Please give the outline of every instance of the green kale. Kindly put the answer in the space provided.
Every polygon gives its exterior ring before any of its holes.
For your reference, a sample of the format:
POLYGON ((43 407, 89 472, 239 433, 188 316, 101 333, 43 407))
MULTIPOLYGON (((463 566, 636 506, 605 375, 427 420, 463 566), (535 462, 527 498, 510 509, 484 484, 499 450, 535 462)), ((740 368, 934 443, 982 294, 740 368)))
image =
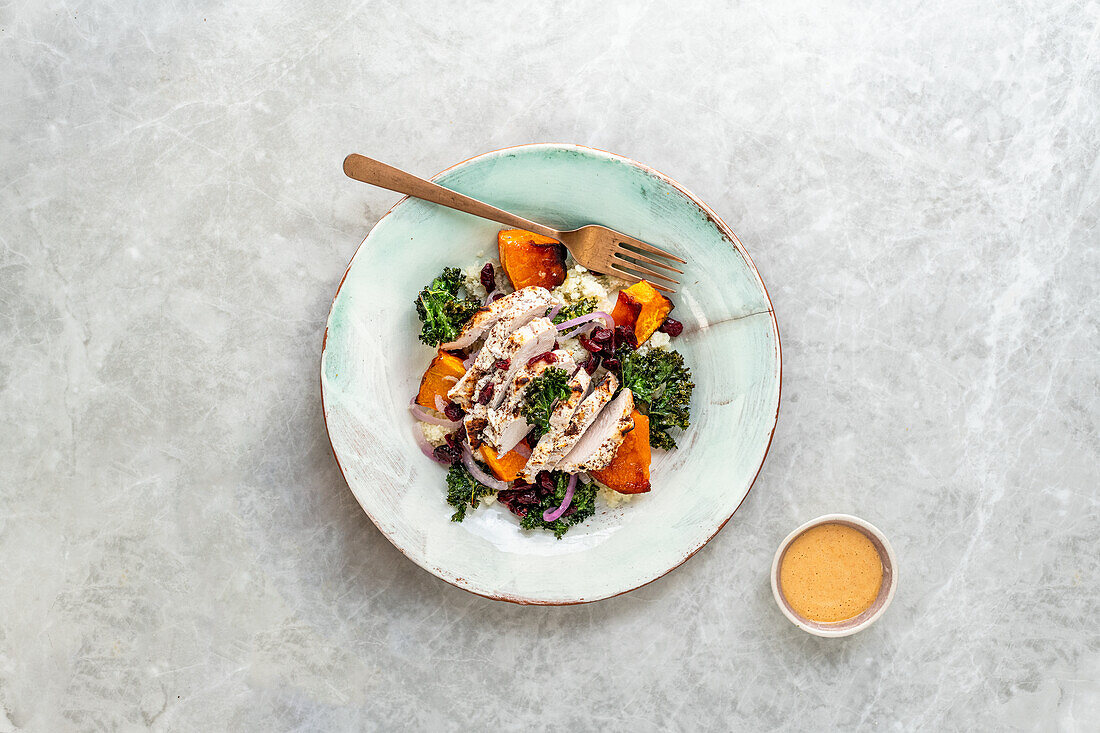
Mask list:
POLYGON ((593 482, 587 483, 578 479, 570 505, 573 512, 567 516, 562 516, 550 523, 543 519, 544 511, 558 508, 564 499, 570 475, 563 472, 552 472, 555 490, 545 498, 540 506, 529 510, 520 522, 522 529, 536 529, 540 528, 552 531, 557 539, 561 539, 570 527, 583 521, 591 516, 595 510, 595 498, 598 486, 593 482))
POLYGON ((463 325, 481 308, 481 304, 477 299, 470 297, 459 297, 459 290, 464 281, 461 271, 454 267, 446 269, 420 292, 415 302, 417 314, 423 325, 419 337, 422 342, 431 346, 436 346, 456 339, 463 325))
POLYGON ((576 303, 563 307, 559 312, 551 321, 555 324, 560 324, 564 322, 592 312, 598 307, 598 299, 589 297, 576 302, 576 303))
POLYGON ((447 492, 447 502, 457 510, 451 517, 452 521, 461 522, 465 517, 468 507, 476 507, 480 498, 493 494, 494 490, 477 482, 461 462, 456 461, 451 466, 446 476, 447 492))
POLYGON ((675 441, 668 432, 672 428, 686 429, 690 423, 690 402, 694 386, 690 370, 685 366, 682 355, 678 351, 654 349, 643 355, 622 347, 616 355, 620 362, 619 374, 620 388, 627 387, 631 389, 636 404, 650 418, 650 444, 654 447, 668 450, 676 447, 675 441))
POLYGON ((553 408, 557 401, 568 397, 571 393, 569 386, 570 375, 565 370, 558 367, 549 367, 536 377, 530 384, 524 395, 524 403, 521 411, 528 424, 534 426, 535 434, 532 439, 536 441, 547 432, 553 408))

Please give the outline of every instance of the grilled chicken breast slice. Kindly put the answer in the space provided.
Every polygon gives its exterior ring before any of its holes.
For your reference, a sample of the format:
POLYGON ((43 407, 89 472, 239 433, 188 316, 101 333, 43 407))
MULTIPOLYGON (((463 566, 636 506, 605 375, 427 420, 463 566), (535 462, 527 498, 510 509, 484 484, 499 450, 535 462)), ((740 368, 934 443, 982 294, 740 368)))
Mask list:
MULTIPOLYGON (((484 344, 469 369, 448 392, 448 397, 465 410, 475 403, 481 392, 487 384, 497 378, 503 384, 519 366, 519 362, 552 348, 557 335, 556 327, 549 319, 538 317, 513 332, 511 320, 502 320, 490 329, 484 344), (501 360, 509 362, 503 370, 497 368, 501 360), (494 372, 503 372, 500 376, 494 372)), ((504 396, 497 395, 494 382, 493 406, 504 396)))
POLYGON ((564 458, 555 466, 555 470, 571 473, 582 471, 602 469, 609 465, 625 436, 633 427, 632 411, 635 407, 631 390, 625 387, 616 398, 606 405, 564 458))
MULTIPOLYGON (((538 473, 543 470, 554 470, 561 460, 574 446, 611 398, 618 386, 618 381, 614 374, 608 373, 582 401, 562 428, 562 420, 558 419, 556 427, 554 421, 558 408, 552 416, 550 428, 534 448, 528 462, 520 475, 525 481, 532 482, 538 473)), ((559 408, 568 409, 567 404, 571 399, 559 404, 559 408)), ((577 373, 585 373, 581 370, 577 373)))
POLYGON ((555 431, 562 432, 568 427, 568 423, 587 394, 591 381, 591 377, 586 371, 578 368, 573 374, 568 384, 571 393, 552 413, 548 424, 549 431, 555 431))
POLYGON ((488 425, 483 436, 484 440, 494 447, 501 456, 517 445, 530 430, 532 426, 527 422, 522 413, 525 400, 526 390, 530 383, 547 369, 553 367, 564 369, 571 376, 578 368, 569 352, 558 349, 550 353, 550 357, 532 364, 524 363, 509 383, 503 400, 497 409, 490 411, 488 418, 488 425))
POLYGON ((487 405, 474 403, 469 410, 463 419, 463 426, 465 430, 468 442, 472 449, 477 450, 483 442, 482 437, 483 432, 489 423, 489 409, 487 405))
POLYGON ((468 412, 476 397, 478 384, 491 370, 496 361, 494 353, 503 349, 507 340, 511 334, 502 323, 500 327, 494 326, 487 335, 485 343, 465 373, 448 392, 448 398, 455 402, 463 409, 468 412))
POLYGON ((558 333, 557 328, 548 318, 540 317, 533 320, 514 334, 513 338, 518 345, 512 352, 506 367, 494 370, 484 384, 493 383, 492 397, 488 403, 490 408, 497 408, 504 402, 509 386, 516 375, 523 369, 532 358, 551 351, 554 347, 558 333))
POLYGON ((477 341, 480 337, 499 323, 506 323, 505 330, 510 333, 536 317, 545 313, 547 309, 558 302, 546 288, 530 286, 516 291, 488 304, 476 312, 465 325, 455 341, 442 346, 446 349, 464 349, 477 341))

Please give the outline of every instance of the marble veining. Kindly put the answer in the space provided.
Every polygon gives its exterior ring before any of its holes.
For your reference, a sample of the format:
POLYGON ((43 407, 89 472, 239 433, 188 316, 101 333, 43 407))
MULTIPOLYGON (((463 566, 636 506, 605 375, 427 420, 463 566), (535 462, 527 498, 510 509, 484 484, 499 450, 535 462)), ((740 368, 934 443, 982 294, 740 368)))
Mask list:
POLYGON ((1100 5, 1074 0, 1001 3, 897 2, 476 3, 432 6, 408 2, 224 3, 46 0, 0 7, 0 731, 133 730, 526 730, 546 726, 578 730, 1091 730, 1100 715, 1100 499, 1100 302, 1100 5), (722 216, 745 244, 771 293, 783 341, 783 400, 772 452, 742 508, 710 544, 673 574, 625 596, 582 607, 524 608, 476 598, 420 570, 398 553, 365 517, 336 469, 322 423, 317 374, 321 337, 332 296, 356 245, 398 197, 342 178, 343 155, 357 150, 428 175, 485 150, 532 141, 571 141, 623 154, 673 176, 722 216), (885 531, 899 556, 899 590, 887 614, 867 631, 842 641, 808 637, 786 621, 772 602, 767 573, 774 548, 793 526, 829 511, 857 514, 885 531))

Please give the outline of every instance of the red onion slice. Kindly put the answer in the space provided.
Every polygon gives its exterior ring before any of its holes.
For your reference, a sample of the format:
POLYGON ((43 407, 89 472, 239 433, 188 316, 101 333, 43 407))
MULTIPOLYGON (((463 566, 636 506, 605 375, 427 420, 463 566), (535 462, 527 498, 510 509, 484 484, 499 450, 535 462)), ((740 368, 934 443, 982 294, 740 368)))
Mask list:
POLYGON ((543 515, 543 521, 552 522, 560 518, 569 507, 574 493, 577 481, 577 474, 571 474, 568 483, 565 495, 561 505, 556 510, 546 510, 543 515))
POLYGON ((435 417, 427 413, 416 404, 416 396, 414 396, 409 404, 409 409, 412 415, 418 420, 431 424, 453 429, 458 427, 460 423, 457 422, 435 417))
POLYGON ((529 459, 531 455, 531 449, 525 441, 521 440, 519 443, 514 446, 513 450, 515 450, 521 457, 529 459))
POLYGON ((426 457, 436 462, 443 464, 444 462, 438 459, 434 453, 434 448, 427 440, 419 426, 414 424, 413 427, 414 438, 418 446, 426 457))
POLYGON ((509 484, 498 480, 481 470, 475 461, 471 450, 467 444, 463 442, 462 446, 463 454, 462 459, 463 463, 474 479, 480 483, 488 487, 497 491, 505 490, 509 488, 509 484))
POLYGON ((435 395, 435 407, 439 413, 444 413, 446 407, 446 403, 439 395, 435 395))
POLYGON ((561 310, 563 306, 559 304, 552 307, 545 317, 552 320, 555 316, 556 317, 561 310))
POLYGON ((593 331, 598 325, 594 322, 589 322, 578 327, 566 333, 559 334, 559 339, 567 339, 576 336, 583 335, 587 335, 593 331))
POLYGON ((471 354, 463 361, 463 367, 468 371, 475 361, 479 351, 471 354))
POLYGON ((615 324, 611 315, 603 311, 597 311, 599 310, 565 321, 557 326, 559 332, 594 320, 598 318, 603 320, 608 328, 614 328, 615 324))
POLYGON ((459 378, 453 375, 443 376, 442 381, 446 382, 457 383, 459 378))
POLYGON ((490 304, 493 300, 494 296, 501 292, 501 291, 495 288, 490 292, 488 292, 483 302, 483 305, 486 306, 490 304))

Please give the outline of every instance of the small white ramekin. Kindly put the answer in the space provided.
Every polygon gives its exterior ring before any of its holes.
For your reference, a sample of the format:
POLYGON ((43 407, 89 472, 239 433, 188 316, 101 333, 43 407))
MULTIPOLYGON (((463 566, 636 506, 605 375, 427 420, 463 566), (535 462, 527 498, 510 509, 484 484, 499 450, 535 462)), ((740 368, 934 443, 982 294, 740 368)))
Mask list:
POLYGON ((882 532, 870 523, 851 515, 843 514, 831 514, 818 517, 798 527, 783 540, 774 556, 771 572, 771 584, 774 597, 781 611, 792 623, 808 633, 823 637, 841 637, 851 635, 867 627, 879 618, 890 604, 895 594, 898 574, 896 558, 890 543, 882 532), (870 607, 855 617, 839 622, 827 623, 814 621, 798 615, 786 600, 780 588, 779 577, 783 559, 791 543, 804 532, 814 527, 830 523, 840 524, 852 527, 864 533, 871 541, 880 555, 883 568, 883 579, 878 595, 870 607))

